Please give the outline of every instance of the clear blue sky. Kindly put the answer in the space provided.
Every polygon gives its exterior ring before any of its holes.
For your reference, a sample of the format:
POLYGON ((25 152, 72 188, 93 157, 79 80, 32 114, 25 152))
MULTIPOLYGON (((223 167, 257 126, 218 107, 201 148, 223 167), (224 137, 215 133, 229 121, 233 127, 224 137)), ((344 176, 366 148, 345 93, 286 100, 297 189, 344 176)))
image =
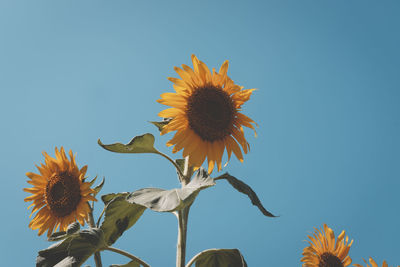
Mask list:
MULTIPOLYGON (((54 155, 54 146, 63 146, 76 152, 79 165, 89 164, 88 174, 107 177, 103 193, 130 191, 145 187, 173 188, 178 186, 174 170, 164 159, 155 155, 123 155, 104 151, 96 143, 99 137, 104 143, 127 142, 134 136, 149 132, 158 134, 157 129, 146 121, 158 120, 157 113, 165 107, 155 102, 161 93, 173 91, 167 76, 177 77, 172 67, 190 63, 190 55, 194 53, 209 66, 218 68, 225 59, 230 60, 229 74, 235 82, 248 88, 258 88, 242 111, 260 124, 256 139, 250 130, 246 134, 252 148, 243 165, 235 159, 224 169, 252 186, 268 210, 281 217, 273 219, 264 217, 245 196, 235 191, 225 182, 202 192, 192 208, 189 221, 188 258, 207 248, 239 248, 250 266, 300 266, 301 251, 306 244, 306 234, 326 222, 337 234, 344 228, 355 243, 349 252, 355 263, 372 255, 380 264, 384 258, 392 265, 400 264, 399 230, 400 148, 400 1, 332 1, 300 0, 292 1, 91 1, 0 1, 0 53, 1 179, 2 213, 0 224, 2 238, 0 242, 1 266, 33 266, 38 251, 50 245, 44 237, 29 229, 28 204, 22 200, 29 194, 21 190, 27 186, 25 172, 35 170, 34 165, 44 161, 41 152, 45 150, 54 155)), ((133 253, 155 266, 174 266, 177 225, 174 215, 146 211, 137 224, 114 245, 133 253)), ((128 262, 124 257, 107 252, 102 254, 105 265, 128 262)), ((157 137, 156 146, 162 151, 173 154, 164 144, 172 135, 157 137)))

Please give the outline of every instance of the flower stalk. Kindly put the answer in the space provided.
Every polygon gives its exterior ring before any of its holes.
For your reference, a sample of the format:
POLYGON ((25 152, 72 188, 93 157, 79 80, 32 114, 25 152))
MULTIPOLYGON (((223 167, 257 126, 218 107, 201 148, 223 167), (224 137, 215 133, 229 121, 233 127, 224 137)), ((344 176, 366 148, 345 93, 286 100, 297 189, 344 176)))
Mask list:
POLYGON ((190 206, 188 206, 178 212, 178 235, 177 252, 176 267, 185 267, 186 249, 187 229, 188 217, 190 206))
MULTIPOLYGON (((95 228, 96 227, 93 215, 93 210, 91 206, 90 209, 88 219, 88 223, 91 228, 95 228)), ((102 267, 102 262, 100 252, 96 251, 94 255, 94 259, 96 266, 97 267, 102 267)), ((89 203, 88 204, 90 207, 89 203)))
MULTIPOLYGON (((189 205, 176 213, 178 221, 178 231, 177 246, 176 267, 185 267, 186 250, 187 228, 189 211, 190 209, 190 205, 189 205)), ((191 169, 189 165, 189 157, 185 157, 185 166, 183 175, 183 179, 181 180, 182 186, 182 187, 189 183, 191 174, 191 169)))

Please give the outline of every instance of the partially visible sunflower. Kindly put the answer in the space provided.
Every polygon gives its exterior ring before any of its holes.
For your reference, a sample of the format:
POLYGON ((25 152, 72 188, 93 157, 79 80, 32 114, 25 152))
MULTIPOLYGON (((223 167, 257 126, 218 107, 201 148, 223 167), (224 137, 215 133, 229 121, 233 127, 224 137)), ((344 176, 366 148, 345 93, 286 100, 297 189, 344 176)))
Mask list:
POLYGON ((212 172, 215 165, 221 170, 222 157, 226 147, 229 162, 232 152, 243 163, 243 156, 239 144, 245 154, 249 151, 249 145, 244 136, 243 126, 249 127, 255 131, 254 125, 258 125, 253 120, 240 112, 242 105, 248 100, 255 89, 245 89, 241 86, 235 84, 227 75, 228 67, 228 61, 224 61, 218 73, 213 68, 211 73, 207 66, 192 54, 193 69, 186 65, 182 65, 182 69, 177 67, 174 68, 181 78, 168 78, 173 84, 176 93, 163 93, 157 102, 172 107, 161 111, 158 115, 162 118, 173 118, 161 131, 162 135, 172 131, 177 131, 172 139, 167 142, 167 146, 174 146, 173 154, 183 149, 183 157, 189 156, 189 163, 196 168, 200 167, 207 156, 208 162, 208 173, 212 172))
POLYGON ((333 230, 324 224, 322 229, 315 229, 315 233, 313 233, 313 236, 308 236, 312 242, 308 241, 311 246, 304 248, 303 253, 303 257, 300 262, 303 262, 303 267, 345 267, 350 265, 352 261, 348 254, 350 248, 353 242, 353 240, 348 244, 348 236, 346 236, 346 241, 344 240, 345 234, 344 230, 338 237, 335 244, 335 236, 333 230))
MULTIPOLYGON (((379 267, 377 263, 370 257, 369 260, 370 265, 371 263, 371 267, 379 267)), ((383 261, 382 267, 388 267, 388 263, 387 265, 386 261, 383 261)), ((363 267, 362 265, 358 264, 353 264, 353 266, 359 267, 363 267)), ((366 261, 364 259, 365 264, 366 262, 366 267, 370 267, 366 261)))
POLYGON ((25 198, 25 202, 34 201, 28 208, 33 207, 30 217, 36 212, 35 216, 28 225, 34 230, 39 229, 38 235, 42 235, 46 230, 49 237, 58 227, 60 231, 64 231, 70 223, 77 221, 83 225, 88 219, 88 215, 90 208, 87 201, 96 201, 94 195, 95 191, 90 187, 92 183, 84 182, 87 166, 80 169, 78 168, 71 150, 69 152, 70 159, 69 161, 62 146, 59 151, 56 146, 55 151, 56 158, 53 158, 44 151, 45 163, 40 166, 36 166, 41 174, 29 172, 25 174, 31 179, 27 181, 35 187, 29 188, 23 190, 33 195, 25 198))

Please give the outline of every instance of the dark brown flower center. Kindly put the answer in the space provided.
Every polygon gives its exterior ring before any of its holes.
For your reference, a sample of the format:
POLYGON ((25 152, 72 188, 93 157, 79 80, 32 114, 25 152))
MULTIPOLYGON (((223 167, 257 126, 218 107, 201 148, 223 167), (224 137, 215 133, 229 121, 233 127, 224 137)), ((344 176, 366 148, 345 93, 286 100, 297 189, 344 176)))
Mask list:
POLYGON ((206 86, 208 87, 199 88, 189 97, 187 107, 187 115, 190 128, 205 141, 209 141, 211 142, 222 139, 231 134, 234 118, 236 111, 232 99, 226 92, 219 88, 212 86, 206 86))
POLYGON ((56 173, 52 175, 46 186, 45 199, 53 215, 57 217, 64 217, 68 215, 75 210, 81 198, 80 185, 79 181, 76 177, 72 176, 67 172, 60 173, 56 173))
POLYGON ((328 252, 324 252, 320 257, 320 261, 318 267, 344 267, 344 266, 340 259, 336 256, 328 252))

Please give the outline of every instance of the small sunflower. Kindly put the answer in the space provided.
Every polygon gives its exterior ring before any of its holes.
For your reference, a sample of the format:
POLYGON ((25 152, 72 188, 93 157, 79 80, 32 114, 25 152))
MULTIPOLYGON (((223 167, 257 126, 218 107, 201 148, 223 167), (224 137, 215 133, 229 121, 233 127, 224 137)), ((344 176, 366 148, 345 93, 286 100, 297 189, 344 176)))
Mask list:
MULTIPOLYGON (((379 267, 377 263, 370 257, 369 260, 370 265, 371 263, 371 267, 379 267)), ((383 261, 382 267, 388 267, 388 265, 386 261, 383 261)), ((359 267, 363 267, 362 265, 358 264, 353 264, 353 266, 359 267)), ((365 260, 363 261, 366 263, 366 267, 370 267, 365 260)))
POLYGON ((93 195, 96 192, 90 187, 92 183, 84 182, 87 166, 80 169, 76 166, 75 158, 71 150, 69 151, 70 159, 69 161, 62 146, 59 151, 56 146, 55 151, 56 158, 52 158, 44 151, 45 163, 40 166, 36 166, 41 174, 36 174, 28 171, 26 174, 31 180, 26 181, 35 187, 29 188, 24 188, 24 191, 33 194, 25 198, 25 202, 34 201, 28 208, 33 207, 30 217, 36 212, 35 216, 28 225, 34 230, 39 229, 38 235, 42 235, 47 229, 47 236, 50 236, 58 227, 60 231, 64 231, 70 223, 77 221, 83 225, 85 220, 87 221, 90 208, 87 201, 97 201, 93 195))
POLYGON ((345 236, 345 230, 337 237, 336 244, 335 241, 335 236, 333 230, 324 223, 323 230, 315 229, 313 236, 308 236, 312 242, 308 241, 311 246, 304 248, 303 253, 303 257, 301 260, 303 263, 302 267, 345 267, 350 265, 352 261, 348 254, 350 248, 353 242, 353 239, 349 244, 348 239, 348 235, 345 242, 344 238, 345 236))
POLYGON ((244 136, 243 126, 249 127, 255 131, 255 122, 245 115, 239 112, 243 104, 248 101, 254 89, 245 89, 241 86, 235 84, 227 75, 229 62, 225 61, 217 73, 214 68, 211 73, 209 68, 195 56, 192 54, 193 69, 186 65, 182 65, 182 69, 177 67, 173 68, 181 78, 168 78, 173 84, 176 93, 164 93, 157 102, 172 107, 161 111, 158 115, 164 118, 172 118, 161 132, 162 135, 172 131, 177 131, 172 139, 167 142, 167 146, 174 146, 173 154, 183 149, 183 157, 189 156, 189 163, 196 168, 200 167, 207 156, 208 164, 208 172, 211 173, 215 166, 221 171, 222 156, 226 148, 229 162, 232 152, 243 163, 243 155, 239 144, 246 155, 249 149, 249 145, 244 136))

